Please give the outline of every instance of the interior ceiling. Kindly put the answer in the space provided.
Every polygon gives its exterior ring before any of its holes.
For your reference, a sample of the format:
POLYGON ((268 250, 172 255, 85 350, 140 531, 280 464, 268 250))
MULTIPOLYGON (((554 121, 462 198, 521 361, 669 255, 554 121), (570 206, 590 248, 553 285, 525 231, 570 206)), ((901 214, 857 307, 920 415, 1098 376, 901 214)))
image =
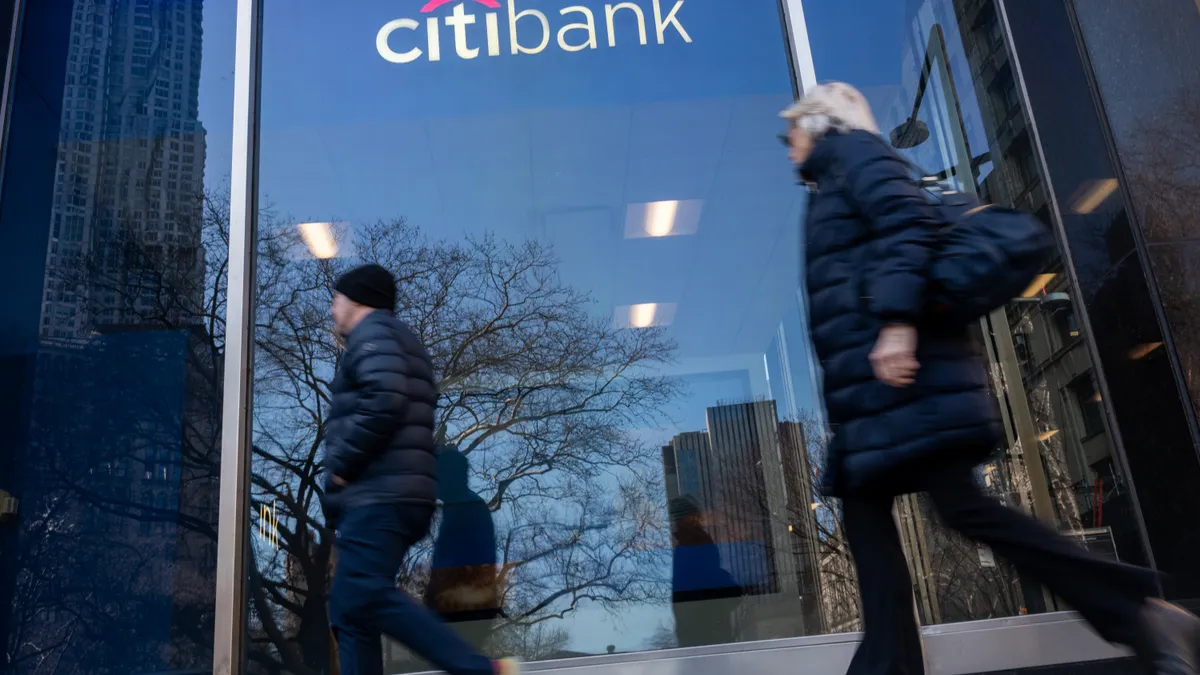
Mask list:
POLYGON ((800 222, 804 199, 775 135, 782 129, 777 114, 787 97, 771 95, 602 107, 539 109, 504 114, 408 119, 399 129, 375 122, 353 126, 291 127, 266 135, 263 152, 266 195, 288 195, 275 206, 297 220, 326 219, 355 223, 404 215, 431 236, 453 239, 489 231, 504 239, 536 238, 552 243, 562 262, 561 273, 566 282, 591 292, 602 314, 621 306, 652 302, 677 304, 671 332, 680 345, 680 359, 766 351, 785 311, 797 311, 795 294, 800 272, 800 222), (665 200, 701 200, 703 204, 696 235, 626 239, 624 235, 627 204, 665 200))

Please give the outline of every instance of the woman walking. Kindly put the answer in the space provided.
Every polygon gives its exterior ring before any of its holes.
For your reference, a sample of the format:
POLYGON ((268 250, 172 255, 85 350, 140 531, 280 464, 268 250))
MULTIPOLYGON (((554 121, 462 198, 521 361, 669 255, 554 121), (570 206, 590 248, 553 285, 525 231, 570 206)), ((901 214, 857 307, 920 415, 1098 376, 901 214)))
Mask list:
POLYGON ((966 325, 933 319, 927 312, 927 280, 941 230, 948 224, 917 188, 906 165, 881 138, 865 98, 849 84, 833 83, 819 86, 780 115, 789 122, 789 155, 805 181, 816 186, 809 205, 806 236, 811 338, 824 371, 824 397, 833 432, 823 489, 842 500, 845 533, 856 564, 862 598, 865 636, 850 666, 850 675, 922 675, 924 665, 908 570, 893 516, 893 501, 900 493, 927 492, 945 524, 1011 561, 1022 575, 1040 583, 1071 605, 1108 641, 1130 646, 1154 675, 1196 675, 1200 643, 1200 619, 1156 598, 1157 580, 1153 571, 1100 559, 1035 520, 987 497, 975 484, 973 469, 990 455, 1003 434, 988 385, 986 366, 973 348, 966 325))

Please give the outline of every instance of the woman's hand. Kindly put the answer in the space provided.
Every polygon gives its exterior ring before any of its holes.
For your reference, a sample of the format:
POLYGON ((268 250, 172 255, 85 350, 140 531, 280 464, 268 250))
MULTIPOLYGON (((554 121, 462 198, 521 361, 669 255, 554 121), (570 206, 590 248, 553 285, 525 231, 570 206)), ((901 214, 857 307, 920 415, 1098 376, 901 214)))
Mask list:
POLYGON ((893 324, 882 329, 869 358, 876 378, 893 387, 905 387, 912 384, 920 366, 915 356, 917 344, 917 331, 913 326, 904 324, 893 324))

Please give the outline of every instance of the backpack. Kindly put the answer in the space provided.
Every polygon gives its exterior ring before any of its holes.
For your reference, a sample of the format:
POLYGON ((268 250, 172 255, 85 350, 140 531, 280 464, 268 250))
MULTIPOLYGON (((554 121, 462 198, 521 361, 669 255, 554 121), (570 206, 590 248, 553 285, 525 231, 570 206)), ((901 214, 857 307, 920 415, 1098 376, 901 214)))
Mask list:
POLYGON ((950 226, 943 230, 939 247, 931 268, 930 300, 934 308, 941 314, 968 321, 980 318, 1023 294, 1040 274, 1055 250, 1055 240, 1049 228, 1032 215, 1011 209, 982 203, 970 195, 952 190, 942 184, 921 183, 921 188, 950 226))

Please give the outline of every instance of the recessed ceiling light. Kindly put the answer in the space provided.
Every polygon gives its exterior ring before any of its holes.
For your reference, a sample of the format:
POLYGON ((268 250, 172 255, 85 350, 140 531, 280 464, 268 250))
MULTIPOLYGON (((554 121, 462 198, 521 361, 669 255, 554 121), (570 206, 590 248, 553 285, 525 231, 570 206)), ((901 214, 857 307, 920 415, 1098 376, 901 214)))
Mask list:
POLYGON ((1148 356, 1164 345, 1163 341, 1140 344, 1129 351, 1129 358, 1133 360, 1140 360, 1148 356))
POLYGON ((646 328, 654 325, 654 319, 657 312, 657 303, 646 303, 631 306, 629 313, 629 321, 631 326, 635 328, 646 328))
POLYGON ((334 235, 332 223, 326 222, 301 223, 299 227, 304 242, 314 257, 320 259, 327 259, 335 257, 338 252, 338 246, 334 235))
POLYGON ((1040 294, 1055 278, 1056 274, 1043 274, 1037 276, 1028 288, 1021 295, 1022 298, 1033 298, 1040 294))
POLYGON ((628 328, 641 329, 669 325, 673 320, 676 307, 673 303, 642 303, 633 305, 617 307, 614 316, 614 321, 618 328, 628 328))
POLYGON ((671 200, 648 203, 646 207, 645 228, 646 234, 651 237, 661 237, 670 236, 674 228, 679 206, 679 200, 671 200))
POLYGON ((1077 214, 1085 215, 1093 212, 1107 200, 1118 188, 1119 184, 1115 178, 1090 181, 1081 186, 1078 197, 1073 204, 1073 211, 1077 214))
POLYGON ((699 200, 663 200, 659 201, 629 204, 627 208, 625 228, 625 237, 630 239, 639 238, 660 238, 695 234, 697 230, 703 202, 699 200))

